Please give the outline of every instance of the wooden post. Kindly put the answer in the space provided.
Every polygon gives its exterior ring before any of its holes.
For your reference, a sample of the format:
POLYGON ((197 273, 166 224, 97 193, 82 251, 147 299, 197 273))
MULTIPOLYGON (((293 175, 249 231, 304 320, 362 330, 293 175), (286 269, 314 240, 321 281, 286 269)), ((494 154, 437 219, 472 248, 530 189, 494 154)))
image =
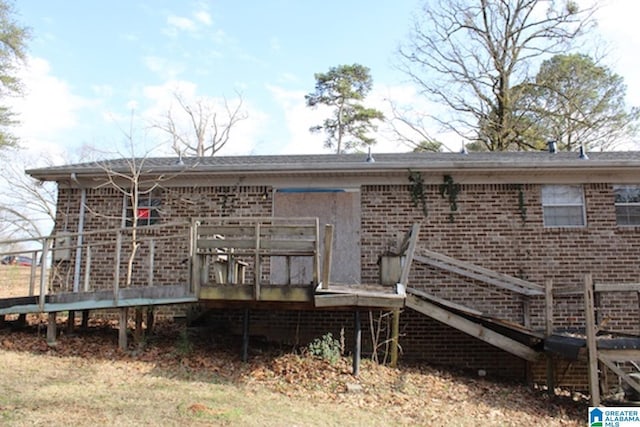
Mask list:
POLYGON ((119 283, 120 267, 120 263, 122 240, 122 234, 119 229, 116 234, 116 244, 115 259, 114 266, 115 264, 114 279, 114 284, 113 282, 114 290, 114 300, 117 304, 119 297, 119 283))
POLYGON ((600 398, 597 349, 595 322, 593 290, 593 281, 591 273, 584 275, 585 320, 586 338, 587 343, 589 367, 589 385, 591 397, 591 404, 595 407, 600 405, 600 398))
POLYGON ((56 326, 56 320, 57 312, 49 312, 48 315, 47 333, 46 335, 47 345, 52 346, 56 346, 56 337, 57 333, 56 326))
POLYGON ((42 253, 41 264, 40 289, 39 302, 39 308, 41 312, 44 312, 47 291, 46 287, 47 271, 47 265, 48 251, 50 239, 46 238, 44 242, 42 253))
POLYGON ((334 228, 333 224, 325 224, 324 242, 323 259, 322 282, 322 289, 329 289, 329 284, 331 272, 332 251, 333 239, 333 234, 334 228))
POLYGON ((87 246, 86 251, 85 267, 84 282, 83 288, 84 292, 88 292, 90 288, 90 281, 91 259, 91 246, 87 246))
MULTIPOLYGON (((554 305, 553 296, 553 282, 550 278, 545 281, 545 338, 547 338, 553 334, 553 303, 554 305)), ((547 393, 550 395, 555 395, 555 362, 551 354, 547 354, 546 359, 546 373, 547 393)))
POLYGON ((391 337, 392 339, 390 361, 390 366, 394 368, 397 367, 398 358, 399 342, 399 333, 400 313, 400 309, 394 309, 392 313, 391 337))
POLYGON ((35 289, 35 283, 37 267, 37 251, 33 251, 32 253, 32 257, 31 259, 32 261, 30 269, 29 292, 30 297, 34 295, 35 289))
POLYGON ((361 348, 361 328, 360 313, 357 309, 354 313, 354 338, 353 361, 353 375, 358 377, 360 368, 361 348))
POLYGON ((141 345, 143 337, 143 311, 142 307, 135 307, 135 324, 134 337, 134 341, 136 345, 141 345))
POLYGON ((153 286, 154 280, 154 269, 155 247, 155 242, 152 238, 149 242, 149 261, 148 282, 148 286, 153 286))
POLYGON ((405 254, 404 263, 400 279, 400 283, 405 286, 407 286, 411 266, 414 257, 420 226, 418 223, 414 223, 411 230, 411 235, 408 248, 405 254))
POLYGON ((147 306, 146 317, 146 321, 147 335, 151 335, 153 333, 154 321, 155 320, 154 313, 154 307, 152 306, 147 306))
POLYGON ((118 344, 121 351, 126 351, 128 347, 127 340, 127 330, 128 312, 127 307, 121 307, 119 313, 119 325, 118 344))
POLYGON ((68 313, 67 323, 66 327, 66 331, 67 335, 72 335, 74 331, 75 323, 75 311, 73 310, 69 310, 68 313))
POLYGON ((88 327, 89 320, 90 314, 90 310, 83 310, 82 313, 81 328, 83 329, 87 329, 88 327))
POLYGON ((249 337, 250 312, 249 308, 245 308, 243 316, 243 333, 242 356, 242 361, 247 363, 248 359, 249 337))

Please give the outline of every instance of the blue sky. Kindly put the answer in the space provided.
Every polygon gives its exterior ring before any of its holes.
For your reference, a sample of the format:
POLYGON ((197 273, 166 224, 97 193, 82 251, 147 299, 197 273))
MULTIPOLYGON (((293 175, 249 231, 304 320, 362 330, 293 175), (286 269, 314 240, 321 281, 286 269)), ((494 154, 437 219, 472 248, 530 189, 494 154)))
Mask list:
MULTIPOLYGON (((224 96, 233 102, 237 91, 241 91, 248 118, 235 127, 231 142, 220 154, 266 154, 324 152, 322 135, 310 135, 308 128, 324 119, 323 111, 310 111, 304 104, 304 94, 314 90, 314 72, 323 72, 338 64, 361 63, 371 69, 375 87, 368 102, 381 109, 387 109, 386 98, 430 108, 416 97, 413 89, 392 65, 394 52, 409 30, 412 15, 421 2, 414 0, 378 1, 362 0, 310 2, 298 0, 230 1, 112 0, 108 2, 71 0, 29 0, 16 3, 19 21, 32 29, 33 38, 29 44, 30 63, 23 75, 28 95, 16 104, 24 122, 19 132, 24 145, 36 150, 66 150, 71 153, 84 145, 113 150, 124 140, 121 129, 128 129, 134 111, 135 142, 150 148, 159 142, 159 135, 143 133, 148 124, 162 119, 172 101, 172 92, 179 91, 187 99, 204 98, 215 104, 224 96)), ((612 48, 609 62, 629 85, 629 104, 640 105, 640 79, 636 78, 640 48, 636 20, 640 6, 628 1, 611 0, 601 9, 599 31, 612 48)), ((407 149, 389 139, 382 129, 376 151, 398 151, 407 149)))

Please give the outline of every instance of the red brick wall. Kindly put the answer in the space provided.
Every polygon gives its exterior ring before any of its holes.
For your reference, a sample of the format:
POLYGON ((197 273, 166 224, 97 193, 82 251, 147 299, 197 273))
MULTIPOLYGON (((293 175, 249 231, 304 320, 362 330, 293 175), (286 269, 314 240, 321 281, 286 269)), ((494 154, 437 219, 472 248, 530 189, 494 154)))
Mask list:
MULTIPOLYGON (((421 223, 419 247, 426 248, 500 272, 542 284, 552 278, 555 288, 582 288, 583 273, 592 273, 595 282, 636 282, 640 276, 640 227, 616 227, 612 186, 608 184, 584 184, 587 226, 582 228, 544 228, 539 185, 485 184, 462 184, 457 199, 457 210, 452 212, 448 199, 440 197, 439 185, 425 185, 428 216, 412 203, 408 185, 364 185, 361 189, 361 263, 363 283, 377 283, 379 275, 378 257, 392 248, 415 221, 421 223), (525 219, 518 199, 521 188, 526 212, 525 219)), ((407 309, 402 314, 402 342, 403 358, 453 364, 474 369, 483 369, 503 376, 524 378, 524 363, 512 356, 407 309)), ((270 216, 272 207, 270 186, 212 186, 163 189, 161 221, 217 216, 270 216)), ((521 323, 524 319, 523 298, 517 294, 415 263, 410 274, 410 285, 479 310, 486 314, 521 323)), ((88 190, 85 230, 117 227, 121 224, 122 195, 112 189, 88 190)), ((636 333, 640 332, 637 295, 607 293, 599 296, 599 319, 607 319, 611 328, 636 333)), ((181 262, 188 252, 187 240, 172 240, 157 243, 156 253, 163 259, 162 283, 173 283, 186 280, 187 266, 181 262)), ((555 328, 575 328, 584 326, 584 309, 581 295, 555 297, 555 328)), ((69 231, 76 231, 79 202, 79 190, 60 190, 57 230, 63 230, 65 222, 69 231)), ((106 251, 95 255, 97 277, 109 288, 113 275, 113 246, 111 242, 106 251)), ((531 326, 540 330, 544 328, 544 299, 535 296, 531 301, 531 326)), ((313 323, 312 331, 319 336, 324 324, 314 319, 315 313, 299 315, 313 323)), ((277 320, 264 312, 264 322, 276 321, 285 326, 293 319, 286 316, 277 320)), ((148 248, 142 247, 137 260, 143 266, 148 248)), ((97 242, 106 237, 91 237, 97 242)))

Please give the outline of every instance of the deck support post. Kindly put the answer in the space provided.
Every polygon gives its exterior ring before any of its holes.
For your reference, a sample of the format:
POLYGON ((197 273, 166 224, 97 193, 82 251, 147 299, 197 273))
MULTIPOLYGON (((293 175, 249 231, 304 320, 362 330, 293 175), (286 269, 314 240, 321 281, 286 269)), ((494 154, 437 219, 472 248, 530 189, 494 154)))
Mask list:
POLYGON ((150 305, 151 306, 147 306, 146 317, 146 323, 147 333, 148 335, 152 334, 153 330, 155 317, 154 314, 154 307, 150 305))
POLYGON ((598 370, 598 360, 595 324, 593 279, 591 274, 584 274, 584 288, 586 341, 588 353, 589 379, 589 386, 591 397, 591 405, 595 407, 600 405, 599 375, 598 370))
MULTIPOLYGON (((553 303, 554 305, 553 296, 553 283, 551 279, 547 279, 545 282, 545 338, 547 338, 553 334, 553 303)), ((546 377, 547 393, 552 396, 555 395, 555 362, 551 354, 546 354, 546 377)))
POLYGON ((49 312, 48 315, 47 331, 46 335, 47 345, 52 346, 56 346, 56 339, 57 333, 56 326, 57 328, 56 322, 57 312, 49 312))
POLYGON ((81 328, 83 329, 87 329, 88 327, 89 320, 90 314, 90 310, 84 310, 82 311, 81 328))
POLYGON ((69 335, 73 334, 75 325, 75 311, 73 310, 68 310, 68 315, 66 327, 66 334, 69 335))
POLYGON ((135 321, 134 340, 135 344, 139 346, 142 344, 143 336, 144 336, 143 329, 143 311, 142 307, 135 307, 135 321))
POLYGON ((25 327, 27 324, 26 317, 26 313, 20 313, 17 320, 17 326, 23 328, 21 327, 25 327))
POLYGON ((127 307, 122 307, 119 311, 119 324, 118 345, 120 350, 126 351, 128 346, 127 343, 127 330, 128 312, 127 307))
POLYGON ((392 313, 391 336, 391 343, 390 366, 394 368, 397 367, 399 346, 399 332, 400 314, 400 310, 396 308, 392 313))
POLYGON ((5 315, 0 315, 0 329, 4 328, 6 324, 6 319, 5 315))
POLYGON ((360 313, 357 309, 354 313, 354 338, 353 361, 353 376, 359 376, 361 353, 361 324, 360 313))
POLYGON ((250 310, 251 309, 245 308, 243 315, 243 332, 242 355, 242 361, 247 363, 248 359, 249 337, 250 310))

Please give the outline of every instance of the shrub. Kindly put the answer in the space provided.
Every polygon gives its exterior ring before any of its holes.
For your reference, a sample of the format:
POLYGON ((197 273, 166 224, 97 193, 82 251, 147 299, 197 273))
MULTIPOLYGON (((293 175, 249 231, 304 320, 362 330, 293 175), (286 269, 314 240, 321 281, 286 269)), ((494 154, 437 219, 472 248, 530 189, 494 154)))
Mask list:
POLYGON ((308 354, 325 360, 334 365, 339 359, 341 355, 341 349, 340 342, 336 339, 334 339, 331 333, 327 333, 320 338, 317 338, 310 343, 307 348, 308 354))

